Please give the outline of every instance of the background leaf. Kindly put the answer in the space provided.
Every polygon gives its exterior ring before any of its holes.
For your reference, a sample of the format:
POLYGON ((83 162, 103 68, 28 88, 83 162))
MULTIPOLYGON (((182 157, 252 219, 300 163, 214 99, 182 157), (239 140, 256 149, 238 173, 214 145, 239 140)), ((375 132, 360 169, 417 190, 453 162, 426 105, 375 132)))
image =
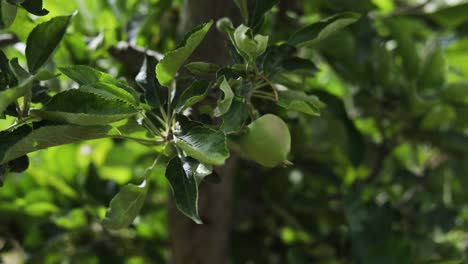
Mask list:
POLYGON ((123 187, 121 191, 111 200, 110 205, 105 217, 102 222, 105 227, 111 229, 119 229, 127 227, 131 224, 139 213, 145 201, 147 195, 148 189, 148 184, 146 179, 139 185, 129 184, 123 187))
POLYGON ((360 15, 356 13, 352 13, 343 13, 330 17, 306 27, 301 29, 293 34, 288 41, 288 44, 295 46, 302 46, 311 45, 319 42, 323 40, 331 35, 337 31, 355 22, 360 18, 360 15))
POLYGON ((17 10, 17 6, 9 3, 6 1, 1 1, 0 4, 0 29, 3 28, 8 28, 14 21, 16 17, 17 10))

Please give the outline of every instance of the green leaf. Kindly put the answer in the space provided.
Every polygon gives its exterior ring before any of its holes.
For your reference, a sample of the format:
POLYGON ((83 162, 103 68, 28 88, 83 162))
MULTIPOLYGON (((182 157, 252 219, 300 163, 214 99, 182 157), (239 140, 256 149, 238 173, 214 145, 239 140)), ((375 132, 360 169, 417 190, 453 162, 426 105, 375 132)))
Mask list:
POLYGON ((249 117, 247 105, 240 100, 240 98, 234 98, 231 106, 227 113, 223 114, 223 123, 221 127, 225 134, 230 134, 239 132, 244 126, 248 117, 249 117))
POLYGON ((279 3, 279 0, 234 0, 240 10, 241 14, 248 26, 256 30, 263 24, 264 18, 264 14, 267 12, 277 4, 279 3))
POLYGON ((438 23, 447 27, 454 28, 459 26, 468 21, 468 15, 467 17, 468 9, 468 3, 463 3, 461 4, 440 9, 428 15, 430 18, 438 23))
POLYGON ((26 50, 26 54, 27 62, 29 70, 33 74, 37 72, 40 67, 46 62, 53 52, 57 47, 64 35, 70 22, 72 16, 60 16, 52 19, 46 22, 42 23, 35 27, 29 35, 27 39, 26 50))
POLYGON ((111 200, 110 205, 105 217, 102 222, 106 228, 115 230, 127 227, 131 224, 139 213, 145 201, 147 195, 148 189, 148 184, 146 179, 139 185, 129 184, 123 187, 121 191, 111 200))
POLYGON ((5 0, 8 2, 14 5, 18 5, 24 2, 26 0, 5 0))
POLYGON ((257 57, 264 53, 268 45, 268 36, 264 36, 259 34, 253 36, 250 28, 243 25, 239 25, 241 26, 237 27, 233 34, 236 49, 238 50, 240 55, 248 62, 254 64, 257 57))
MULTIPOLYGON (((247 24, 248 24, 249 12, 249 5, 248 7, 249 1, 247 0, 234 0, 235 3, 239 9, 242 17, 247 24)), ((250 1, 253 2, 255 1, 250 1)))
POLYGON ((318 69, 316 65, 310 60, 296 57, 286 59, 282 62, 282 66, 285 71, 292 71, 290 72, 297 71, 302 71, 309 75, 311 75, 316 72, 318 71, 318 69))
POLYGON ((97 83, 108 83, 116 86, 120 88, 125 90, 127 93, 131 94, 133 98, 132 102, 138 102, 138 96, 134 89, 130 87, 126 83, 115 78, 111 75, 97 70, 91 67, 83 65, 75 65, 77 66, 60 67, 59 70, 67 76, 76 82, 81 85, 87 85, 97 83))
POLYGON ((13 58, 10 62, 11 68, 14 73, 19 80, 22 81, 23 81, 31 77, 31 74, 24 69, 19 63, 18 58, 13 58))
POLYGON ((63 92, 56 95, 40 110, 31 110, 31 115, 40 117, 47 120, 66 122, 71 124, 84 125, 101 125, 118 121, 119 120, 127 118, 138 113, 137 109, 124 101, 120 100, 109 100, 99 95, 74 89, 63 92))
POLYGON ((215 117, 219 117, 225 114, 230 109, 234 95, 234 94, 229 84, 226 79, 226 78, 223 77, 223 81, 221 83, 220 88, 223 92, 225 97, 217 102, 217 106, 214 110, 214 115, 215 117))
POLYGON ((311 115, 316 115, 316 116, 320 115, 320 109, 325 106, 316 96, 308 95, 301 91, 288 90, 284 91, 279 91, 279 100, 278 105, 286 109, 299 112, 305 113, 311 115))
POLYGON ((43 8, 43 1, 41 0, 25 0, 21 5, 22 7, 32 14, 39 16, 44 16, 48 14, 49 12, 48 10, 43 8))
POLYGON ((204 76, 215 75, 217 71, 222 68, 220 66, 215 64, 204 62, 193 62, 186 65, 184 66, 193 74, 199 76, 204 76))
POLYGON ((131 104, 136 105, 138 104, 135 100, 134 96, 125 90, 115 85, 110 83, 109 83, 100 82, 96 83, 80 86, 79 90, 90 93, 98 94, 99 95, 106 99, 113 100, 119 99, 131 104))
POLYGON ((188 133, 175 139, 176 145, 186 152, 188 156, 192 157, 206 164, 221 165, 225 163, 224 162, 229 156, 229 151, 228 153, 226 138, 223 132, 204 127, 194 127, 189 130, 188 133))
POLYGON ((0 187, 2 187, 4 183, 7 173, 8 175, 8 170, 6 165, 0 165, 0 187))
POLYGON ((181 112, 186 109, 203 100, 208 94, 208 88, 210 87, 210 83, 208 81, 200 80, 201 81, 196 81, 194 82, 180 95, 176 110, 177 112, 181 112))
MULTIPOLYGON (((11 63, 6 56, 3 51, 0 50, 0 91, 3 90, 7 89, 9 87, 13 87, 17 85, 18 83, 18 79, 12 68, 10 65, 11 63)), ((13 59, 14 60, 17 58, 13 59)))
POLYGON ((7 2, 8 1, 2 0, 0 3, 0 29, 7 28, 13 23, 16 17, 17 10, 17 6, 7 2))
POLYGON ((178 157, 174 157, 169 163, 166 169, 166 176, 171 186, 177 208, 184 214, 193 220, 196 224, 203 224, 198 214, 198 184, 191 167, 187 162, 182 162, 178 157))
POLYGON ((60 125, 46 125, 33 130, 33 128, 28 125, 24 125, 11 132, 4 131, 0 133, 0 164, 4 164, 9 161, 13 160, 27 154, 38 150, 61 145, 73 143, 86 140, 108 137, 112 127, 108 126, 90 126, 60 125))
POLYGON ((404 71, 406 78, 410 80, 415 80, 419 76, 420 68, 421 68, 419 55, 413 31, 417 30, 418 25, 412 21, 403 19, 394 19, 386 21, 392 35, 397 43, 397 48, 396 50, 401 57, 404 71))
POLYGON ((198 46, 204 38, 207 33, 213 24, 213 20, 209 22, 198 26, 195 29, 186 35, 184 41, 175 50, 168 52, 156 67, 156 72, 157 78, 161 84, 167 86, 171 83, 175 76, 177 72, 183 64, 198 46))
POLYGON ((39 81, 44 81, 53 79, 59 76, 60 76, 60 74, 56 74, 52 72, 45 70, 40 70, 39 72, 34 75, 34 80, 39 81))
POLYGON ((1 91, 0 92, 0 114, 2 114, 10 104, 14 103, 17 99, 23 96, 29 91, 30 91, 32 87, 32 82, 33 80, 34 79, 30 78, 26 80, 21 84, 16 87, 11 88, 1 91))
POLYGON ((291 45, 301 47, 303 46, 315 44, 325 39, 334 33, 343 28, 355 22, 360 18, 359 14, 350 12, 346 12, 332 16, 321 21, 301 29, 293 34, 287 42, 291 45))
POLYGON ((20 157, 12 160, 7 163, 7 164, 9 171, 19 173, 23 172, 28 169, 29 165, 29 159, 27 155, 24 155, 20 157))
POLYGON ((439 91, 442 89, 445 82, 446 68, 446 63, 444 51, 442 49, 439 45, 432 45, 427 48, 421 73, 418 84, 419 85, 418 90, 423 91, 430 92, 439 91))
POLYGON ((158 108, 162 105, 164 105, 167 101, 168 88, 161 86, 156 77, 156 65, 159 63, 156 59, 150 56, 146 56, 143 64, 138 74, 135 79, 138 84, 144 91, 144 93, 147 103, 154 108, 158 108))

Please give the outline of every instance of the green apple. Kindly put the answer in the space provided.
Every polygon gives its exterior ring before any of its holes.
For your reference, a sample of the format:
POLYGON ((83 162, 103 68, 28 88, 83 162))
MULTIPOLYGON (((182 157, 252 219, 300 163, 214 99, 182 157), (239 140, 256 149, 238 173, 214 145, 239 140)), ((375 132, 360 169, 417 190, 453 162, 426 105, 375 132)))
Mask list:
POLYGON ((276 115, 270 114, 266 114, 251 123, 248 127, 248 131, 240 139, 239 143, 241 151, 249 158, 258 163, 266 167, 275 167, 286 161, 291 148, 291 136, 288 127, 284 121, 276 115))

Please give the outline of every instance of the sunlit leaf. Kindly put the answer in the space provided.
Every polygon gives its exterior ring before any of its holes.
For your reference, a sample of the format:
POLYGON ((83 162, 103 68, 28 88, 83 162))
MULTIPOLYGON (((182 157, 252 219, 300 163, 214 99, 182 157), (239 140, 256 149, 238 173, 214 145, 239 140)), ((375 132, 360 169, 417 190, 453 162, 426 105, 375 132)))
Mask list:
POLYGON ((184 41, 175 50, 168 52, 156 67, 156 72, 157 78, 161 84, 167 86, 171 83, 175 76, 177 72, 183 64, 198 46, 204 38, 207 33, 211 27, 214 21, 210 21, 210 22, 200 25, 190 32, 186 34, 184 41))
POLYGON ((34 129, 28 125, 24 125, 11 132, 1 131, 0 144, 0 164, 2 164, 38 150, 55 146, 78 142, 86 140, 108 137, 112 127, 108 126, 85 126, 87 127, 71 125, 48 125, 34 129))
POLYGON ((138 110, 131 105, 122 100, 112 100, 106 99, 98 94, 90 93, 78 90, 69 90, 56 95, 41 109, 31 111, 32 115, 40 117, 49 120, 66 122, 71 124, 86 125, 101 125, 110 123, 133 116, 138 113, 138 110))
MULTIPOLYGON (((123 89, 134 98, 130 101, 133 103, 138 103, 138 96, 133 88, 129 86, 123 81, 117 79, 111 75, 97 70, 91 67, 83 65, 77 65, 75 66, 60 67, 59 70, 67 76, 81 85, 88 85, 96 83, 108 83, 116 86, 123 89)), ((129 100, 131 98, 126 98, 129 100)))

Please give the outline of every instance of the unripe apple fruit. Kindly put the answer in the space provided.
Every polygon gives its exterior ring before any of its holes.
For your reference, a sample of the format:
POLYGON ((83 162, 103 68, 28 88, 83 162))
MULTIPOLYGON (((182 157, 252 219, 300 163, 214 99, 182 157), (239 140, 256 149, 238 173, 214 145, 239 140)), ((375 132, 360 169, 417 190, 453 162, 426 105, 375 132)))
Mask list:
POLYGON ((288 127, 284 121, 276 115, 270 114, 266 114, 251 123, 248 127, 248 132, 241 137, 239 143, 242 152, 247 155, 247 157, 264 166, 270 168, 275 167, 285 162, 290 151, 291 147, 291 136, 288 127))

